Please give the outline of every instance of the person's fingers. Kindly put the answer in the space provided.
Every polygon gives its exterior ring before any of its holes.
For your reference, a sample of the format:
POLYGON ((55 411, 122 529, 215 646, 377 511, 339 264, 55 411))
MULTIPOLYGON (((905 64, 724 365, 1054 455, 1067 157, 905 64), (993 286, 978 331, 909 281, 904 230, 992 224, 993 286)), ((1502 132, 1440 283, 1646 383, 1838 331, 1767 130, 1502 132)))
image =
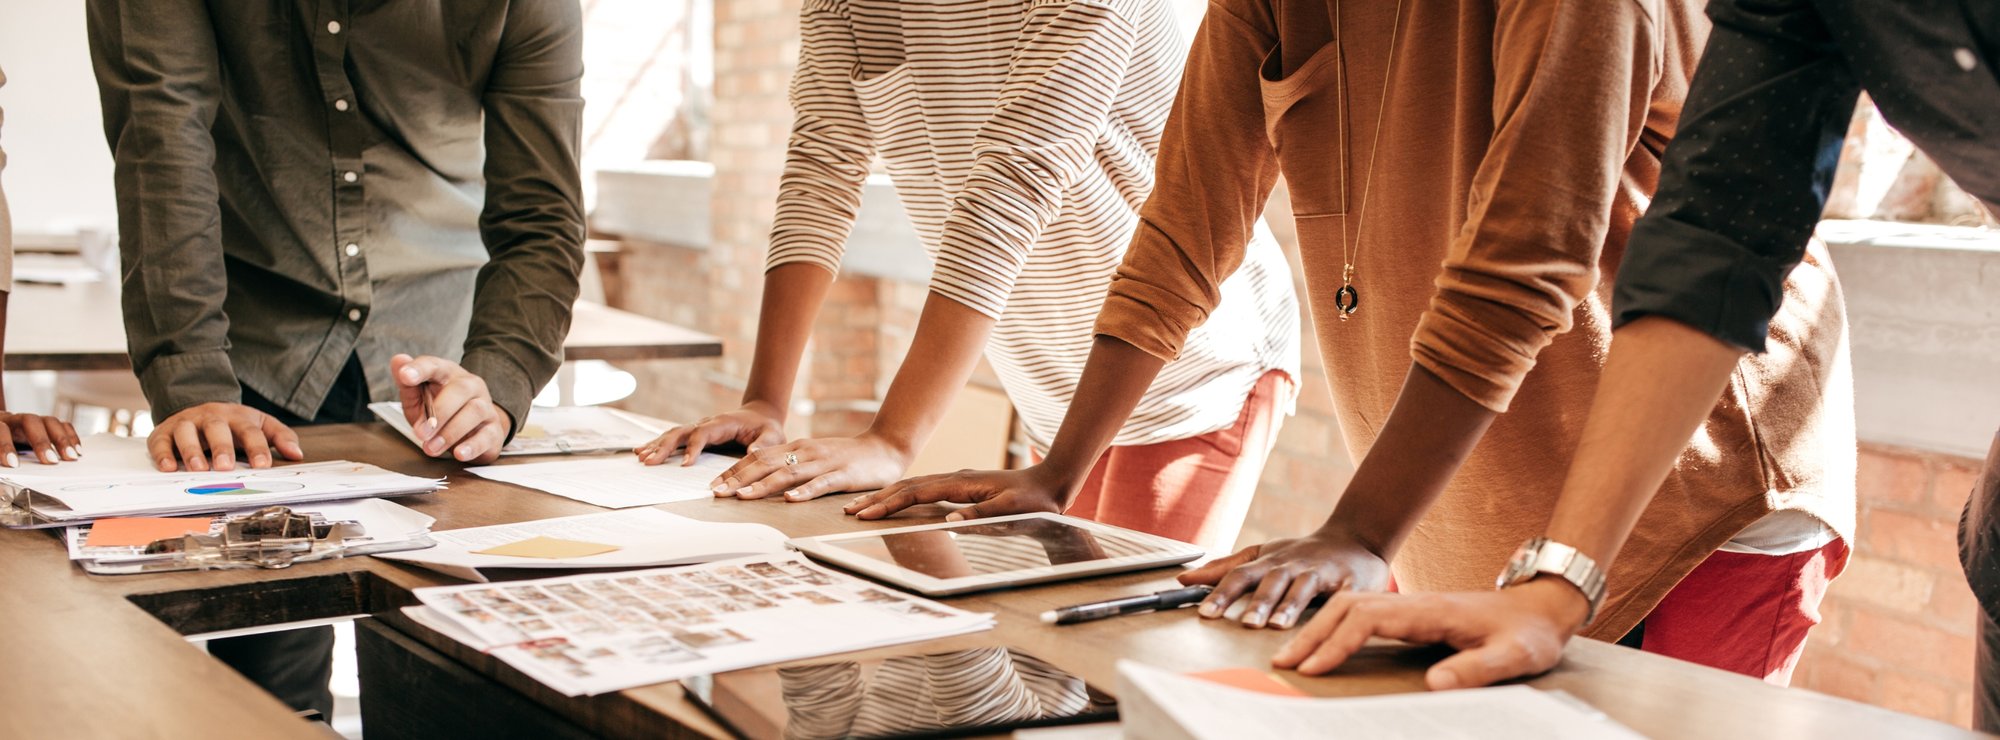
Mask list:
POLYGON ((899 481, 876 491, 860 494, 849 501, 843 508, 844 513, 854 515, 873 506, 876 502, 884 500, 902 489, 907 481, 899 481))
POLYGON ((1218 618, 1223 616, 1230 606, 1261 583, 1271 565, 1253 560, 1229 571, 1220 579, 1216 581, 1210 594, 1198 607, 1198 614, 1205 618, 1218 618))
POLYGON ((680 445, 690 431, 690 426, 677 426, 660 435, 635 451, 643 464, 656 465, 663 463, 668 455, 680 445))
POLYGON ((243 449, 243 462, 251 468, 265 468, 271 465, 270 444, 261 429, 249 423, 242 423, 235 426, 233 430, 238 444, 243 449))
POLYGON ((269 414, 260 414, 261 418, 260 429, 263 435, 272 441, 277 452, 286 459, 294 461, 304 460, 304 453, 298 435, 288 426, 269 414))
POLYGON ((1177 580, 1184 585, 1213 585, 1237 567, 1255 560, 1261 554, 1261 545, 1250 545, 1234 554, 1211 561, 1199 567, 1184 572, 1178 576, 1177 580))
MULTIPOLYGON (((498 422, 498 410, 485 398, 471 398, 461 405, 455 414, 442 420, 443 424, 431 441, 442 451, 447 448, 455 448, 472 443, 473 433, 484 425, 498 422)), ((465 459, 457 449, 452 449, 453 456, 465 459)))
POLYGON ((505 435, 502 424, 496 413, 489 421, 476 428, 473 432, 455 446, 453 456, 461 462, 475 462, 488 463, 496 460, 504 443, 505 435))
POLYGON ((39 463, 52 465, 58 463, 61 459, 49 437, 48 431, 41 418, 34 415, 25 415, 20 422, 22 435, 39 463))
POLYGON ((482 382, 467 375, 447 383, 435 392, 431 399, 430 416, 425 425, 429 430, 420 433, 426 453, 435 456, 442 456, 483 419, 475 417, 472 425, 459 427, 456 436, 446 434, 444 427, 466 411, 476 402, 486 397, 486 390, 482 382))
POLYGON ((1337 594, 1327 602, 1313 618, 1309 621, 1273 655, 1272 664, 1276 667, 1288 669, 1295 668, 1316 650, 1339 625, 1354 601, 1352 594, 1337 594))
POLYGON ((1268 624, 1276 629, 1289 629, 1296 623, 1299 617, 1315 598, 1325 591, 1338 586, 1338 584, 1325 582, 1317 571, 1307 570, 1293 579, 1288 589, 1272 609, 1268 624))
POLYGON ((798 455, 797 445, 788 445, 781 447, 768 448, 747 455, 717 477, 713 482, 712 487, 718 495, 726 496, 739 495, 744 492, 753 484, 786 465, 784 461, 787 454, 798 455))
POLYGON ((66 459, 75 460, 82 456, 81 441, 73 425, 65 421, 59 421, 58 443, 62 446, 66 459))
POLYGON ((175 445, 186 468, 191 472, 207 472, 209 468, 206 458, 203 454, 200 433, 193 421, 182 421, 171 430, 175 445))
POLYGON ((1418 600, 1382 594, 1356 594, 1344 616, 1327 637, 1297 668, 1302 674, 1315 675, 1331 671, 1361 649, 1372 636, 1423 643, 1436 642, 1438 619, 1445 619, 1437 609, 1424 610, 1418 600))
POLYGON ((996 512, 988 510, 994 502, 988 501, 968 505, 953 511, 945 517, 947 521, 967 521, 997 515, 996 512))
POLYGON ((391 359, 392 377, 396 379, 399 398, 406 421, 414 428, 424 421, 426 405, 423 396, 426 387, 420 382, 404 383, 404 369, 415 359, 407 354, 396 354, 391 359))
POLYGON ((174 450, 175 443, 172 431, 182 423, 169 419, 166 423, 155 428, 149 435, 147 441, 148 452, 156 467, 161 472, 176 472, 179 468, 174 450))
POLYGON ((1266 626, 1273 610, 1289 588, 1292 582, 1298 576, 1298 572, 1293 566, 1279 566, 1268 570, 1251 594, 1244 599, 1245 606, 1239 621, 1243 626, 1251 628, 1262 628, 1266 626))
POLYGON ((19 467, 19 458, 15 447, 14 436, 10 425, 0 422, 0 465, 11 468, 19 467))
POLYGON ((754 479, 745 482, 733 493, 737 499, 756 500, 779 494, 792 489, 810 479, 840 470, 836 463, 824 459, 812 458, 807 454, 799 453, 800 461, 796 464, 779 464, 770 468, 754 479))
POLYGON ((786 491, 783 496, 787 501, 794 502, 809 501, 828 494, 845 491, 847 476, 843 470, 835 470, 813 478, 786 491))
POLYGON ((850 505, 848 510, 859 518, 866 520, 879 519, 915 505, 948 501, 970 502, 955 497, 958 493, 957 487, 947 481, 948 476, 924 476, 926 477, 901 481, 873 494, 868 494, 850 505))
POLYGON ((211 469, 218 471, 230 471, 234 469, 235 450, 236 446, 233 435, 226 420, 218 418, 205 423, 202 428, 209 452, 211 469))
POLYGON ((392 357, 393 375, 399 386, 416 386, 423 383, 442 383, 451 380, 450 375, 457 365, 448 360, 433 356, 408 357, 407 355, 397 355, 408 359, 399 366, 392 357))
MULTIPOLYGON (((703 450, 710 444, 713 427, 707 424, 700 424, 689 430, 683 441, 684 451, 682 463, 684 467, 694 465, 703 450)), ((733 487, 722 485, 724 481, 721 476, 712 485, 712 491, 719 495, 725 495, 733 491, 733 487)))

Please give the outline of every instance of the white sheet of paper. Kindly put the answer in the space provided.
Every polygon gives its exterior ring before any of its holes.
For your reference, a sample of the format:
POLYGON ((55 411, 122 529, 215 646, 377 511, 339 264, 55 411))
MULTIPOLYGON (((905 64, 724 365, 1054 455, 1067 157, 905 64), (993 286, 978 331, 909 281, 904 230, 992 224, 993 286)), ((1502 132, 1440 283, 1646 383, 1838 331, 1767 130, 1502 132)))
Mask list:
POLYGON ((612 568, 683 565, 769 553, 784 553, 785 534, 763 524, 704 522, 649 507, 501 525, 434 532, 437 547, 421 550, 379 554, 381 558, 405 561, 472 581, 486 582, 478 568, 612 568), (476 551, 540 536, 618 546, 619 550, 583 557, 540 560, 480 554, 476 551))
POLYGON ((1247 691, 1121 659, 1118 664, 1120 715, 1126 737, 1166 740, 1221 740, 1249 737, 1349 737, 1377 740, 1641 740, 1642 736, 1575 703, 1523 685, 1352 698, 1293 698, 1247 691))
POLYGON ((34 455, 20 452, 20 467, 11 469, 0 468, 0 477, 25 476, 40 478, 102 478, 153 474, 158 472, 147 449, 145 438, 124 437, 108 434, 96 434, 81 438, 79 446, 82 456, 77 460, 47 466, 34 461, 34 455))
POLYGON ((129 465, 108 454, 112 461, 97 469, 96 459, 34 469, 0 470, 0 479, 62 503, 66 511, 47 510, 38 504, 38 511, 64 521, 84 521, 104 517, 209 513, 257 507, 431 492, 440 487, 440 481, 401 474, 364 463, 333 461, 268 468, 202 473, 118 472, 108 475, 92 475, 93 470, 114 469, 129 465))
MULTIPOLYGON (((303 513, 318 513, 330 520, 361 522, 370 539, 377 542, 405 541, 426 533, 435 521, 433 517, 385 499, 374 498, 351 501, 325 502, 296 508, 303 513)), ((90 547, 85 544, 90 525, 68 526, 65 536, 70 560, 90 559, 106 562, 143 557, 143 547, 90 547)), ((211 532, 216 531, 225 518, 255 512, 259 507, 234 510, 215 515, 211 522, 211 532)))
POLYGON ((705 674, 986 630, 993 625, 992 615, 967 612, 820 567, 796 553, 739 559, 683 568, 641 570, 493 584, 416 589, 415 595, 431 611, 417 621, 447 620, 453 627, 441 632, 492 655, 565 695, 597 694, 705 674))
MULTIPOLYGON (((669 426, 663 422, 644 416, 606 407, 536 407, 530 410, 527 422, 501 451, 501 456, 518 456, 627 451, 651 441, 669 426)), ((392 427, 413 444, 417 444, 414 431, 404 415, 400 402, 370 403, 369 408, 379 419, 392 427)))
POLYGON ((616 509, 711 498, 710 481, 736 463, 736 458, 703 453, 694 466, 682 467, 676 459, 659 465, 647 466, 630 454, 531 463, 474 467, 467 470, 486 479, 516 484, 599 506, 616 509))

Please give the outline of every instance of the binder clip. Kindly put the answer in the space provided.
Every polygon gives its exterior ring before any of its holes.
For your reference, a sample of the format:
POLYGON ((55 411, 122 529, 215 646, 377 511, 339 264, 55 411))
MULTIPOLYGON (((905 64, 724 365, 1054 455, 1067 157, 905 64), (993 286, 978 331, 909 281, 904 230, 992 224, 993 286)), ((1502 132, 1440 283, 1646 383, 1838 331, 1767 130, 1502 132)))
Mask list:
POLYGON ((316 513, 296 513, 284 506, 271 506, 225 520, 219 530, 206 534, 192 534, 155 541, 145 548, 145 554, 169 558, 187 566, 201 568, 254 567, 268 569, 286 568, 297 562, 343 555, 349 539, 366 539, 365 527, 357 521, 331 521, 316 513))

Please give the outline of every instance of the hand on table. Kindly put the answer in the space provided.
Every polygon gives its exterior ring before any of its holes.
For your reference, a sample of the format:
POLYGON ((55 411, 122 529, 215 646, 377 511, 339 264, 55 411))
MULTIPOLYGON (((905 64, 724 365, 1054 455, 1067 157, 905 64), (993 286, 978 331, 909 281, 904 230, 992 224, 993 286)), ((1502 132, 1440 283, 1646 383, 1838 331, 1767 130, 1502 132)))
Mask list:
POLYGON ((1064 483, 1053 480, 1042 465, 1019 470, 982 471, 964 470, 955 473, 924 476, 900 481, 878 491, 858 496, 845 507, 846 512, 865 520, 880 519, 917 504, 944 502, 972 504, 948 514, 946 520, 953 521, 1021 513, 1044 512, 1061 513, 1067 497, 1064 483))
POLYGON ((406 420, 410 423, 422 450, 428 455, 441 458, 448 450, 457 461, 488 463, 496 461, 514 423, 508 414, 494 403, 485 381, 453 361, 433 356, 414 357, 398 353, 391 360, 392 374, 397 385, 406 420))
POLYGON ((882 437, 864 432, 859 436, 810 439, 760 449, 749 454, 710 483, 717 496, 733 496, 740 499, 759 499, 780 493, 790 502, 807 501, 829 493, 872 490, 893 483, 901 477, 909 462, 909 455, 882 437))
POLYGON ((660 465, 677 449, 685 448, 682 465, 692 465, 707 446, 733 442, 742 444, 750 453, 785 441, 782 421, 766 404, 752 402, 737 410, 706 418, 694 424, 675 427, 654 440, 633 450, 645 465, 660 465))
POLYGON ((25 445, 35 461, 45 464, 54 464, 60 461, 76 460, 80 455, 80 441, 72 425, 55 418, 34 414, 19 414, 0 411, 0 456, 0 463, 8 467, 19 467, 19 457, 16 451, 17 445, 25 445))
POLYGON ((287 426, 271 416, 243 404, 211 402, 184 409, 159 422, 148 437, 148 451, 159 471, 176 473, 183 463, 189 472, 228 471, 235 469, 236 453, 240 448, 244 460, 253 468, 271 467, 273 450, 288 460, 302 460, 303 454, 297 435, 287 426))
POLYGON ((1588 606, 1581 592, 1567 583, 1547 576, 1500 591, 1420 594, 1342 593, 1331 599, 1299 633, 1273 656, 1273 665, 1313 676, 1331 671, 1364 646, 1371 636, 1417 643, 1445 643, 1460 651, 1428 669, 1425 682, 1433 690, 1468 688, 1546 672, 1559 663, 1564 645, 1585 620, 1588 606))
POLYGON ((1323 530, 1302 538, 1276 540, 1248 548, 1179 575, 1179 581, 1185 585, 1213 585, 1215 590, 1197 607, 1202 618, 1222 618, 1232 605, 1240 601, 1245 605, 1239 619, 1244 627, 1290 629, 1315 598, 1344 591, 1380 591, 1388 588, 1390 569, 1381 557, 1352 537, 1323 530))

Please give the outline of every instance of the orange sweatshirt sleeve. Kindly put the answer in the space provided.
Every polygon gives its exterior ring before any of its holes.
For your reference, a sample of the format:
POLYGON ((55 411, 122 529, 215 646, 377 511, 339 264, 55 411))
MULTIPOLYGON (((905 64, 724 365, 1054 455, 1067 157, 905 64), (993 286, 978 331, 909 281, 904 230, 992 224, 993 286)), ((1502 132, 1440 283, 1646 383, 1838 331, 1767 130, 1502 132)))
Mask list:
POLYGON ((1154 189, 1141 211, 1141 220, 1124 261, 1116 273, 1096 325, 1097 334, 1117 338, 1166 361, 1176 359, 1189 333, 1204 322, 1221 300, 1221 284, 1241 265, 1256 222, 1278 175, 1276 161, 1265 129, 1258 77, 1260 62, 1276 41, 1269 16, 1238 10, 1221 2, 1212 4, 1194 39, 1178 95, 1164 132, 1157 163, 1154 189))
POLYGON ((1653 85, 1661 70, 1661 47, 1651 3, 1644 0, 1507 0, 1496 7, 1494 137, 1474 177, 1468 219, 1451 244, 1431 302, 1412 339, 1414 361, 1484 407, 1504 412, 1541 351, 1556 335, 1571 328, 1575 307, 1598 284, 1598 260, 1608 231, 1620 175, 1645 125, 1653 85))

